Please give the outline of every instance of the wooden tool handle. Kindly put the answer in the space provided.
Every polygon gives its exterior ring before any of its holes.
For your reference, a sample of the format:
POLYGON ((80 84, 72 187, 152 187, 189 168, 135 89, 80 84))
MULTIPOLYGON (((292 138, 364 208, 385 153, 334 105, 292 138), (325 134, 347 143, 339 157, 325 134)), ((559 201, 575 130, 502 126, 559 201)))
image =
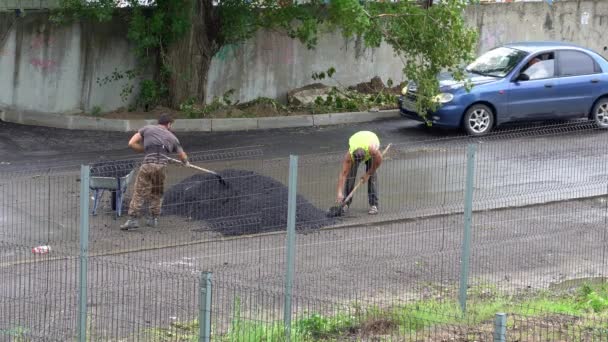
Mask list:
MULTIPOLYGON (((209 173, 215 175, 219 175, 215 172, 201 167, 195 165, 189 164, 188 165, 183 165, 203 172, 209 173)), ((168 160, 176 163, 183 164, 182 162, 176 159, 166 156, 165 156, 168 160)))

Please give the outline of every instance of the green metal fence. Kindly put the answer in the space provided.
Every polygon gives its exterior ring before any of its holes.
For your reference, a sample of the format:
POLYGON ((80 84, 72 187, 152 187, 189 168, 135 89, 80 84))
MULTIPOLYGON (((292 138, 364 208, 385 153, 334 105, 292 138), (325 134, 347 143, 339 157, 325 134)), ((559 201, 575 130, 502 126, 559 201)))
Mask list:
POLYGON ((266 159, 257 147, 191 153, 191 162, 221 172, 229 186, 177 165, 169 165, 161 225, 124 232, 118 228, 125 220, 139 159, 38 170, 19 165, 2 166, 0 178, 0 340, 159 341, 282 341, 357 340, 410 341, 475 340, 479 341, 606 340, 608 297, 606 258, 608 242, 608 157, 600 147, 608 142, 606 133, 578 123, 512 131, 475 139, 452 137, 392 146, 379 171, 380 214, 367 216, 367 193, 359 190, 345 217, 328 218, 324 211, 334 204, 336 179, 342 152, 266 159), (122 215, 117 210, 117 173, 127 183, 122 215), (563 136, 576 137, 567 145, 558 143, 563 136), (103 185, 114 190, 97 192, 103 185))

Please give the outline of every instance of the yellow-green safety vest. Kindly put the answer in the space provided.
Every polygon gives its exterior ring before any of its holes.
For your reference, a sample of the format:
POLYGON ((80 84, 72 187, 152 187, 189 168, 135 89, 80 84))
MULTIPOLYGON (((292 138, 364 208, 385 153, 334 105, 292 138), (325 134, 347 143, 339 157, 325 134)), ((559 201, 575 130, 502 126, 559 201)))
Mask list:
POLYGON ((364 161, 368 161, 371 157, 369 150, 370 146, 374 147, 379 148, 380 144, 379 139, 376 134, 370 131, 360 131, 351 136, 349 140, 349 151, 352 159, 355 150, 362 148, 366 153, 364 161))

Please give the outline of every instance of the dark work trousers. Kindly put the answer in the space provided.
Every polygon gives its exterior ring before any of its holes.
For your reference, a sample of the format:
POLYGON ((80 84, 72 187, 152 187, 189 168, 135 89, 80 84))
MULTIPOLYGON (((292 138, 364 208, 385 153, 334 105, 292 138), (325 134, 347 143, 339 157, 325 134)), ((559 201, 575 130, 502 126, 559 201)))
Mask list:
MULTIPOLYGON (((344 190, 344 197, 346 198, 350 193, 353 189, 356 183, 358 182, 357 175, 358 168, 360 163, 354 161, 352 166, 347 177, 344 190)), ((377 206, 378 204, 377 176, 375 172, 368 180, 368 200, 370 206, 377 206)), ((372 161, 371 159, 365 162, 365 169, 367 173, 372 165, 372 161)), ((352 200, 352 196, 351 199, 345 203, 350 206, 352 200)))

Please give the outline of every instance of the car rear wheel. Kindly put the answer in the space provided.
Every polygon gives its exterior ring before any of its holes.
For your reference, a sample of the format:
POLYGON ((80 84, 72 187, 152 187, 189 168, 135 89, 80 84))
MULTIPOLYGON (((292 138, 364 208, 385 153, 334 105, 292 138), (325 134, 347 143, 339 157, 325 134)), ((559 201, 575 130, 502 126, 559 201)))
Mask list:
POLYGON ((608 97, 605 97, 598 100, 593 109, 593 118, 596 124, 600 128, 604 128, 604 129, 608 128, 608 97))
POLYGON ((487 106, 482 104, 476 104, 469 108, 465 114, 463 120, 463 126, 467 134, 474 136, 480 136, 489 133, 492 129, 494 122, 494 114, 492 110, 487 106))

